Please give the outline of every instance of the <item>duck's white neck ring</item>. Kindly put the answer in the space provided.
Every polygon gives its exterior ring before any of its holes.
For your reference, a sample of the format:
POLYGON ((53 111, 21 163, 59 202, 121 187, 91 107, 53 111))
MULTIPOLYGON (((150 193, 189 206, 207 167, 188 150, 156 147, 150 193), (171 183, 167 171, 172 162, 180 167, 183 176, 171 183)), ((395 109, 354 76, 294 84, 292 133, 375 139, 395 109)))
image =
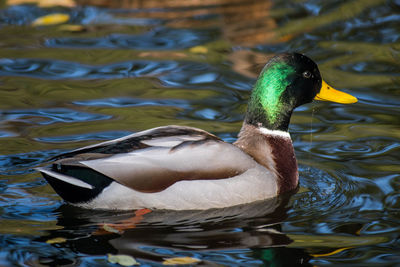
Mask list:
POLYGON ((263 127, 259 127, 258 129, 262 134, 272 136, 278 136, 291 139, 289 132, 278 130, 271 130, 263 127))

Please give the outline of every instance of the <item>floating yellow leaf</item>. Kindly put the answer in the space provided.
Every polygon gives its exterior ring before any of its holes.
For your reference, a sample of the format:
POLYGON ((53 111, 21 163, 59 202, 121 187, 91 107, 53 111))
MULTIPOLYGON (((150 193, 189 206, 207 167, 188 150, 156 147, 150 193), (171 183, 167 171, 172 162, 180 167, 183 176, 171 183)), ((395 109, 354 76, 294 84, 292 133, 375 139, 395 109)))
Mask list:
POLYGON ((128 255, 116 255, 108 254, 108 261, 111 263, 116 263, 123 266, 127 266, 140 265, 134 258, 128 255))
POLYGON ((204 54, 208 53, 208 48, 204 46, 195 46, 193 47, 188 50, 192 53, 200 54, 204 54))
POLYGON ((334 255, 348 249, 350 249, 353 247, 343 247, 345 248, 340 248, 328 253, 320 254, 311 254, 311 256, 316 257, 325 257, 334 255))
POLYGON ((174 257, 176 258, 171 258, 164 260, 162 264, 165 265, 181 265, 197 263, 201 261, 201 260, 195 258, 189 257, 174 257))
POLYGON ((34 26, 41 26, 54 25, 63 23, 67 22, 70 18, 69 14, 55 13, 54 14, 50 14, 45 16, 40 17, 33 21, 32 24, 34 26))
POLYGON ((58 237, 56 238, 50 239, 46 241, 46 243, 51 244, 59 243, 63 243, 67 241, 67 239, 62 237, 58 237))

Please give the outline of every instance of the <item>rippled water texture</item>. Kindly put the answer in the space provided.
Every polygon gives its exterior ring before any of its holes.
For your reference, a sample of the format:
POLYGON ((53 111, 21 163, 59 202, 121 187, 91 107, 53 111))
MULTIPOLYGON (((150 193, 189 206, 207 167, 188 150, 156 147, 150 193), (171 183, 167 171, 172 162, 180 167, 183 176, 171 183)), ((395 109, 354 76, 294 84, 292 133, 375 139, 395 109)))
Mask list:
POLYGON ((129 254, 143 265, 161 265, 166 258, 188 256, 202 260, 200 265, 251 266, 335 265, 340 266, 391 266, 400 264, 400 173, 400 1, 363 0, 343 1, 332 0, 280 1, 205 0, 201 1, 102 1, 80 0, 59 1, 65 6, 46 6, 50 1, 41 1, 37 4, 13 5, 24 1, 1 1, 0 23, 0 266, 116 266, 107 261, 107 254, 129 254), (335 87, 350 92, 359 98, 359 103, 350 105, 319 102, 300 107, 293 115, 290 128, 300 169, 300 189, 295 195, 227 209, 202 212, 173 212, 157 211, 139 215, 132 212, 117 213, 82 210, 66 205, 33 168, 60 152, 157 126, 172 124, 193 126, 205 129, 230 142, 234 141, 240 128, 250 91, 259 71, 270 56, 282 51, 299 51, 313 58, 319 65, 325 80, 335 87), (69 14, 69 21, 57 25, 33 26, 32 22, 39 17, 55 13, 69 14), (114 226, 114 232, 104 230, 104 223, 114 226))

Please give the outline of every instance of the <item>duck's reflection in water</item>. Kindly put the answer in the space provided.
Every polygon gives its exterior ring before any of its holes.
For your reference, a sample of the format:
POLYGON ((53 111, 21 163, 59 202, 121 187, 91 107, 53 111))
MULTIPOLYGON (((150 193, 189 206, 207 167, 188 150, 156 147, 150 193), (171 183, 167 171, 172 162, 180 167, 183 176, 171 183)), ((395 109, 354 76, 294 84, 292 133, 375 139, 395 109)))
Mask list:
MULTIPOLYGON (((226 257, 227 252, 245 263, 246 255, 251 254, 268 265, 274 263, 293 266, 307 263, 311 257, 303 250, 285 247, 293 241, 281 231, 281 224, 287 216, 287 207, 290 195, 285 195, 276 198, 249 204, 222 209, 214 209, 202 211, 192 211, 142 210, 134 212, 118 212, 87 210, 65 205, 58 209, 59 215, 58 225, 62 226, 64 230, 54 230, 46 240, 62 236, 68 241, 57 244, 57 246, 71 249, 75 252, 92 255, 121 254, 131 255, 140 261, 161 262, 166 258, 188 255, 196 256, 207 263, 224 264, 222 257, 226 257), (220 257, 216 256, 223 251, 220 257)), ((51 259, 56 263, 62 259, 51 259)), ((231 262, 232 258, 226 262, 231 262)))

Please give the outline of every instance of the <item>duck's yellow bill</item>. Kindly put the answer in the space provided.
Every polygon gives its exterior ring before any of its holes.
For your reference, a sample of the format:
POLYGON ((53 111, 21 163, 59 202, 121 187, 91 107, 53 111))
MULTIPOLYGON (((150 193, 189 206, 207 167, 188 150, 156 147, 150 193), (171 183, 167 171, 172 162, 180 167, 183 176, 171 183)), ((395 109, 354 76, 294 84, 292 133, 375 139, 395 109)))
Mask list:
POLYGON ((351 95, 341 91, 337 90, 330 86, 324 81, 322 81, 322 84, 320 92, 316 95, 314 99, 317 100, 330 101, 338 103, 346 104, 355 103, 358 101, 357 98, 351 95))

